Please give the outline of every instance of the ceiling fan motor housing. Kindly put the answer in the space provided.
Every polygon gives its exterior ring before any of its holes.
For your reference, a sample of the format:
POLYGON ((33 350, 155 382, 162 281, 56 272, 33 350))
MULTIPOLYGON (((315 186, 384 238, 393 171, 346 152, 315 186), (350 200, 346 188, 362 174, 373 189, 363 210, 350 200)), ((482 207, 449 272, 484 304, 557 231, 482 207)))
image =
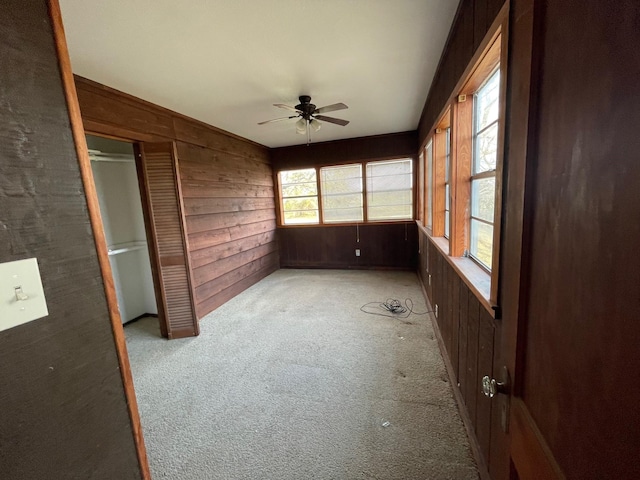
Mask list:
POLYGON ((310 120, 311 115, 312 115, 316 108, 316 106, 310 103, 311 97, 307 95, 301 95, 299 98, 300 104, 295 107, 298 110, 302 112, 302 117, 306 120, 310 120))

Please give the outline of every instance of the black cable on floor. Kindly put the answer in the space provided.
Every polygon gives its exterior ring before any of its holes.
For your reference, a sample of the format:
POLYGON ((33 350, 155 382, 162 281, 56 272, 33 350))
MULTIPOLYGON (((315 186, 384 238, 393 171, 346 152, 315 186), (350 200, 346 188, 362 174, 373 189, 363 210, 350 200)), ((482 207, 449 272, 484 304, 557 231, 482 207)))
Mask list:
POLYGON ((365 304, 360 307, 361 311, 368 314, 393 318, 405 319, 412 315, 425 315, 433 311, 417 312, 413 311, 414 302, 409 298, 405 299, 404 303, 396 299, 390 298, 381 303, 375 301, 365 304))

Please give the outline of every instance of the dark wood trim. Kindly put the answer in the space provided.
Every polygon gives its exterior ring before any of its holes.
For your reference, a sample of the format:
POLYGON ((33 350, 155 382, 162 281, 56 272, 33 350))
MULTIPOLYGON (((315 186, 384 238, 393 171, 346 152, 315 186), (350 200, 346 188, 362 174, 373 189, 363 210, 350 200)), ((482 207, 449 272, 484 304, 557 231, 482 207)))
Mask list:
POLYGON ((474 101, 473 96, 467 96, 464 102, 455 101, 453 105, 452 152, 454 152, 451 168, 451 188, 453 197, 451 204, 451 227, 450 246, 451 256, 462 257, 469 244, 469 234, 468 227, 469 223, 471 190, 470 179, 472 161, 473 139, 473 123, 474 101))
POLYGON ((85 133, 73 77, 60 8, 58 0, 49 0, 49 13, 51 18, 62 81, 81 175, 87 201, 87 206, 105 291, 117 356, 130 418, 142 480, 151 479, 145 446, 126 346, 124 332, 118 307, 113 277, 109 260, 106 241, 86 142, 85 133))
POLYGON ((565 476, 556 462, 547 444, 521 399, 514 398, 511 405, 511 456, 517 467, 518 476, 519 480, 565 480, 565 476))
POLYGON ((433 235, 439 237, 443 237, 445 233, 445 216, 446 200, 445 196, 446 192, 445 188, 446 166, 446 133, 436 130, 433 136, 432 150, 433 154, 433 165, 432 172, 433 176, 432 185, 433 192, 432 201, 432 212, 433 218, 432 227, 433 235))
MULTIPOLYGON (((479 442, 475 432, 474 426, 466 406, 457 378, 456 372, 451 361, 441 332, 437 321, 430 312, 429 317, 447 373, 448 378, 453 392, 457 407, 467 434, 474 459, 476 462, 481 480, 492 480, 488 470, 486 462, 481 450, 479 442)), ((429 312, 433 309, 421 276, 418 276, 422 292, 429 312)))
POLYGON ((504 169, 505 152, 507 148, 505 132, 506 130, 506 111, 508 70, 509 18, 508 14, 503 16, 503 22, 500 28, 500 98, 499 103, 500 105, 497 142, 498 148, 496 161, 495 184, 495 202, 493 232, 493 246, 491 272, 491 284, 490 301, 495 305, 499 305, 498 295, 499 283, 500 257, 501 241, 503 201, 504 169))

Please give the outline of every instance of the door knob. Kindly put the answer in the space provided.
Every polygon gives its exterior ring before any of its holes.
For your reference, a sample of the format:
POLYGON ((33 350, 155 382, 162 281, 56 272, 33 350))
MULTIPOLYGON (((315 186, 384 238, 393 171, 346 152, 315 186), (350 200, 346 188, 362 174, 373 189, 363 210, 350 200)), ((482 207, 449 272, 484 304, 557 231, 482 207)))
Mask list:
POLYGON ((485 396, 492 398, 499 393, 509 395, 509 377, 508 372, 506 366, 501 369, 501 382, 495 379, 488 376, 484 376, 482 380, 482 390, 485 396))
POLYGON ((502 382, 499 382, 492 378, 488 376, 484 376, 482 380, 482 389, 485 396, 492 398, 498 393, 508 394, 508 390, 506 384, 502 382))

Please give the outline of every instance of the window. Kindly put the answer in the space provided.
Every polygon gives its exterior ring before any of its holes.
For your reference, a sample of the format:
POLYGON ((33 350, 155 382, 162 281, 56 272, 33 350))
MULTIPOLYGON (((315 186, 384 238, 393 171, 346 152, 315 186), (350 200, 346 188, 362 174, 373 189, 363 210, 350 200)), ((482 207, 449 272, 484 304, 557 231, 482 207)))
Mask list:
POLYGON ((413 163, 411 159, 371 162, 366 164, 367 190, 367 219, 371 221, 392 220, 411 220, 413 216, 413 174, 412 167, 413 163))
POLYGON ((280 221, 282 225, 331 224, 376 221, 393 221, 414 220, 414 191, 413 158, 403 158, 390 160, 293 170, 279 171, 278 176, 280 199, 280 221))
POLYGON ((433 146, 432 141, 429 141, 426 147, 426 170, 427 178, 426 182, 427 196, 427 202, 426 215, 427 219, 426 224, 428 227, 432 227, 433 221, 433 198, 432 194, 433 190, 433 146))
POLYGON ((319 214, 316 169, 314 168, 297 170, 283 171, 279 172, 279 177, 282 205, 282 223, 286 225, 299 224, 308 224, 319 223, 319 214))
POLYGON ((459 85, 451 94, 439 118, 434 123, 424 145, 425 163, 425 233, 442 254, 455 258, 449 262, 468 285, 472 286, 480 301, 491 311, 498 301, 498 285, 502 191, 498 187, 503 170, 505 125, 503 116, 505 95, 506 48, 507 38, 503 35, 507 17, 505 13, 500 24, 482 41, 486 46, 475 63, 467 66, 468 75, 460 80, 459 85))
POLYGON ((495 205, 495 190, 497 155, 500 77, 497 69, 476 93, 474 97, 474 109, 473 156, 471 178, 470 217, 470 234, 469 251, 470 255, 490 271, 492 262, 494 213, 495 205))
POLYGON ((331 167, 325 167, 320 169, 323 221, 327 223, 346 222, 363 222, 363 195, 362 164, 357 164, 331 167))
POLYGON ((450 212, 451 208, 450 201, 450 196, 451 163, 451 129, 449 126, 445 131, 445 145, 446 150, 445 159, 445 184, 444 193, 445 197, 444 202, 445 206, 444 219, 444 234, 445 238, 449 238, 450 234, 450 212))

